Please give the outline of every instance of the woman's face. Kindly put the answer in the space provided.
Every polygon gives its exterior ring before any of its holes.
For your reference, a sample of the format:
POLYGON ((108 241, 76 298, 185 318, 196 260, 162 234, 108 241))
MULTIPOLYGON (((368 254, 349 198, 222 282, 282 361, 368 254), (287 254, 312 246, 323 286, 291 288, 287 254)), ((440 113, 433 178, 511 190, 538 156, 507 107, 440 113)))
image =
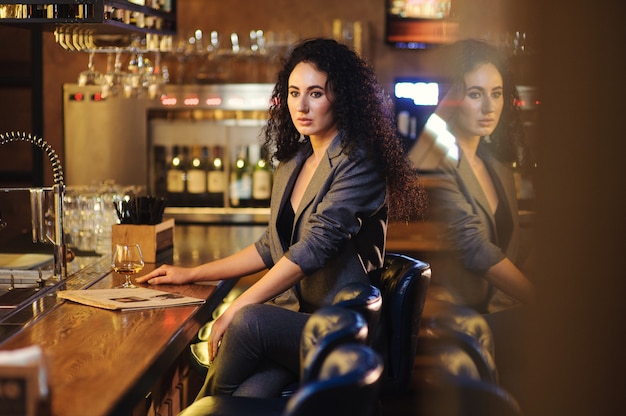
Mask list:
POLYGON ((311 138, 332 139, 337 133, 336 121, 332 109, 332 94, 327 88, 327 74, 318 70, 312 63, 302 62, 295 66, 289 77, 288 84, 288 106, 292 121, 299 132, 303 135, 310 136, 311 138))
POLYGON ((465 88, 463 97, 453 117, 450 121, 453 133, 459 138, 491 135, 498 123, 504 106, 503 79, 497 68, 491 63, 480 64, 475 70, 464 74, 465 88))

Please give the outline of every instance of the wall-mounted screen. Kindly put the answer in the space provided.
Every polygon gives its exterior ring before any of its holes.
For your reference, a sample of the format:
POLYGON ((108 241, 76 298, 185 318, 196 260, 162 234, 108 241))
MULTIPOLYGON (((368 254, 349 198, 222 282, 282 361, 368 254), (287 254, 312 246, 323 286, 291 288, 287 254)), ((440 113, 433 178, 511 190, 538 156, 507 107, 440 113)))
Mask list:
POLYGON ((398 48, 423 49, 438 45, 452 42, 458 39, 459 27, 458 23, 455 19, 451 0, 386 0, 386 42, 398 48))

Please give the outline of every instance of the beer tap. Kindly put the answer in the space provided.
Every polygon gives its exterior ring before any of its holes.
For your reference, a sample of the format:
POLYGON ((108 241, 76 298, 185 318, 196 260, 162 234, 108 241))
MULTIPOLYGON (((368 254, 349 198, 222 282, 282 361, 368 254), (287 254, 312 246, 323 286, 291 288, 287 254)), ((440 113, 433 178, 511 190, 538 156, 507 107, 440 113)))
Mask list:
MULTIPOLYGON (((65 192, 65 187, 62 167, 58 156, 52 147, 44 140, 34 135, 21 132, 8 132, 6 133, 0 133, 0 146, 10 142, 24 141, 41 148, 45 152, 51 163, 53 171, 54 184, 52 188, 54 199, 54 235, 47 242, 53 243, 54 247, 53 259, 54 267, 54 275, 60 280, 67 278, 67 251, 64 234, 63 225, 63 203, 65 192)), ((42 188, 31 188, 31 199, 33 192, 41 194, 42 188)), ((0 218, 0 229, 7 225, 0 218)))

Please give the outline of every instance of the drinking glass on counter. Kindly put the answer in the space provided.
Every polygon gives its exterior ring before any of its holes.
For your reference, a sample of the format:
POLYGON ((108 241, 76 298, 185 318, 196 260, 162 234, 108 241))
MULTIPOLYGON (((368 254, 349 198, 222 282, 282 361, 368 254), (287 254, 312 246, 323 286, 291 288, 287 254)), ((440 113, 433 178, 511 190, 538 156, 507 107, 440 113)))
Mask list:
POLYGON ((125 276, 125 282, 118 288, 134 288, 138 287, 131 281, 131 276, 140 272, 144 266, 143 256, 139 244, 116 244, 112 258, 111 265, 114 271, 125 276))
POLYGON ((117 208, 123 199, 129 198, 138 191, 139 187, 118 185, 108 182, 97 185, 71 186, 67 188, 64 198, 64 228, 66 243, 73 249, 84 252, 95 252, 99 254, 111 253, 111 227, 115 224, 119 224, 120 220, 117 213, 117 208))

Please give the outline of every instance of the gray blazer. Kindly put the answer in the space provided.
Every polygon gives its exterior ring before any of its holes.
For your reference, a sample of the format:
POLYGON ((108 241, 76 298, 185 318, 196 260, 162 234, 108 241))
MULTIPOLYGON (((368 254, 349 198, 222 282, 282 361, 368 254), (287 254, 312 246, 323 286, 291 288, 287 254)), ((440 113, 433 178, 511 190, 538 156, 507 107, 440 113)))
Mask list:
POLYGON ((495 290, 483 277, 486 271, 507 256, 514 264, 519 254, 520 233, 516 189, 511 167, 506 165, 495 159, 487 149, 487 144, 482 141, 478 149, 478 155, 484 162, 494 183, 499 199, 499 209, 502 209, 500 233, 496 228, 496 219, 490 208, 480 185, 462 151, 458 149, 458 160, 448 156, 440 162, 436 170, 437 176, 436 185, 429 190, 432 217, 443 222, 451 245, 454 249, 452 255, 445 258, 438 270, 433 269, 433 282, 438 282, 450 289, 459 302, 485 312, 495 290))
POLYGON ((339 289, 351 282, 359 281, 369 283, 368 272, 381 268, 383 264, 388 212, 386 198, 386 180, 363 150, 350 159, 344 152, 338 135, 327 150, 325 159, 321 161, 303 197, 299 207, 294 207, 295 215, 291 243, 285 248, 281 243, 277 229, 278 219, 290 198, 298 173, 312 150, 308 141, 294 158, 279 165, 275 171, 272 194, 269 225, 264 234, 256 243, 256 247, 267 267, 271 268, 283 255, 298 265, 306 275, 298 285, 274 300, 277 304, 305 312, 311 312, 322 306, 329 305, 339 289))

